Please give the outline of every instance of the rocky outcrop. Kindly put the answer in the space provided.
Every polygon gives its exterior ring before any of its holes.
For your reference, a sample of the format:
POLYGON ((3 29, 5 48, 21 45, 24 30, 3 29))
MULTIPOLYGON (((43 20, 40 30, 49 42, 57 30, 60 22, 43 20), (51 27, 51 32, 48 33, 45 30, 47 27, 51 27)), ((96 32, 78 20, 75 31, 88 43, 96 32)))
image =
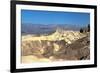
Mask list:
POLYGON ((58 58, 62 58, 66 60, 81 60, 85 59, 83 60, 90 59, 90 43, 89 36, 85 36, 87 37, 84 37, 80 39, 75 41, 71 44, 70 44, 65 47, 64 45, 63 48, 58 51, 55 56, 58 58))
POLYGON ((56 31, 55 33, 47 36, 38 36, 40 37, 32 36, 23 36, 22 39, 22 56, 26 56, 31 55, 32 57, 32 55, 37 57, 44 58, 52 60, 85 60, 90 59, 90 38, 89 33, 86 33, 84 34, 77 31, 56 31))

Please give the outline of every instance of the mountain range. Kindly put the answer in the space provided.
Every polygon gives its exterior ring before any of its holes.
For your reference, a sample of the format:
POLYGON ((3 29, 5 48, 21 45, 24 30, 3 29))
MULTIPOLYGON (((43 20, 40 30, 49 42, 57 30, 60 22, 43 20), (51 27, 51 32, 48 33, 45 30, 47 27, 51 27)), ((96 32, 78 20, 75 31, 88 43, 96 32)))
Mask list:
POLYGON ((81 27, 81 26, 72 25, 68 24, 32 24, 26 23, 25 25, 25 23, 21 25, 21 31, 22 35, 29 34, 38 34, 36 35, 45 34, 49 34, 53 33, 58 29, 68 30, 79 31, 81 27))

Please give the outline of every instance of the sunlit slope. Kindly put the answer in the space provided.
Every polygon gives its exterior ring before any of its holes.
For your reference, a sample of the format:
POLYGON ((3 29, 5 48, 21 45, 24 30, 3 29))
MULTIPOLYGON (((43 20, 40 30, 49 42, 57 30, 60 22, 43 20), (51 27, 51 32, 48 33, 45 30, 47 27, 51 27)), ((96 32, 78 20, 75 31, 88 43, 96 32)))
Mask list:
POLYGON ((33 35, 26 35, 22 36, 22 43, 21 47, 22 63, 40 62, 48 62, 55 61, 70 60, 78 60, 86 58, 87 60, 87 56, 89 59, 89 33, 81 33, 78 31, 56 31, 56 32, 50 35, 43 35, 39 36, 33 35))
POLYGON ((67 46, 65 45, 70 44, 76 40, 80 39, 81 38, 86 36, 86 35, 81 33, 77 31, 61 31, 63 32, 59 31, 61 32, 57 31, 56 32, 52 34, 47 36, 42 36, 44 35, 40 36, 36 36, 38 37, 31 35, 22 36, 22 47, 21 45, 22 49, 22 55, 26 55, 37 54, 35 55, 39 54, 37 55, 42 54, 45 52, 49 52, 50 55, 50 53, 53 54, 51 52, 53 51, 54 52, 58 51, 63 48, 60 46, 67 46))
POLYGON ((78 31, 65 31, 61 32, 57 31, 56 32, 50 35, 46 36, 40 35, 42 36, 33 36, 35 35, 31 36, 33 35, 22 36, 22 42, 25 41, 40 41, 41 43, 41 40, 56 41, 57 40, 64 40, 68 43, 70 44, 71 42, 81 38, 86 36, 78 31))

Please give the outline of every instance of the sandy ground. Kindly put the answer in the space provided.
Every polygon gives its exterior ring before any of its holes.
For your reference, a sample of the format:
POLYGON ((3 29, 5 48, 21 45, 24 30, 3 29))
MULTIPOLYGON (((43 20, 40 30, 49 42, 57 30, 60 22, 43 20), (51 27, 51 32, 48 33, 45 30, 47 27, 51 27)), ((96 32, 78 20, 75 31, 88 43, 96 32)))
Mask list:
POLYGON ((48 62, 61 61, 65 61, 62 59, 56 59, 52 56, 48 58, 40 57, 35 56, 31 55, 27 55, 29 56, 22 56, 22 63, 27 63, 40 62, 48 62))

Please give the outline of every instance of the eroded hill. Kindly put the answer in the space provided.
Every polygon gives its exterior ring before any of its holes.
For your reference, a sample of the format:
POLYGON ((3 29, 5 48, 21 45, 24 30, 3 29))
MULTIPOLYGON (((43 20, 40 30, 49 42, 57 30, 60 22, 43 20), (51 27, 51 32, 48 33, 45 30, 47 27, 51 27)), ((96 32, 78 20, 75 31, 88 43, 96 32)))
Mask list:
POLYGON ((22 63, 34 62, 34 61, 38 62, 36 61, 56 61, 71 60, 84 60, 82 59, 86 60, 90 58, 90 39, 89 32, 85 33, 81 33, 78 31, 59 31, 57 30, 56 32, 50 35, 43 35, 39 36, 31 35, 22 36, 22 63))

